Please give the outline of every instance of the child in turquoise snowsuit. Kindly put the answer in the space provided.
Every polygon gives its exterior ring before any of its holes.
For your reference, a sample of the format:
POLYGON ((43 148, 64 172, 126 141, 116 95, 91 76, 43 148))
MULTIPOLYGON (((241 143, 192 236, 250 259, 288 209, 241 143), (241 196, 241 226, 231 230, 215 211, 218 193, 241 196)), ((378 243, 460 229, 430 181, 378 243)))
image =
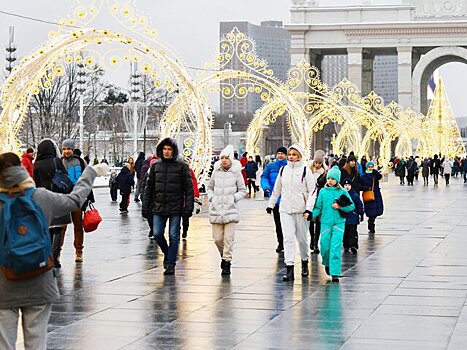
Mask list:
POLYGON ((346 219, 339 214, 339 209, 344 212, 351 212, 355 207, 348 192, 339 185, 341 174, 339 167, 335 166, 329 170, 326 177, 327 181, 326 186, 320 191, 312 213, 313 220, 321 215, 321 235, 320 244, 321 248, 322 262, 325 267, 327 274, 332 276, 332 282, 339 282, 338 278, 341 274, 341 253, 346 219), (339 206, 336 201, 342 194, 349 198, 350 204, 344 207, 339 206))

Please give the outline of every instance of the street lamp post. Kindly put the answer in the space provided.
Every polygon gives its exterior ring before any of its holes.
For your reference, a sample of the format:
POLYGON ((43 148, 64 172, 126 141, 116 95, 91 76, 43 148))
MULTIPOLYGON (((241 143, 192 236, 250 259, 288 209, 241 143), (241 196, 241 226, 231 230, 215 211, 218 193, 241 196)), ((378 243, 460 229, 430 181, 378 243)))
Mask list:
POLYGON ((83 152, 84 142, 84 95, 86 80, 86 74, 85 69, 83 63, 77 63, 77 77, 78 75, 77 84, 77 90, 79 94, 79 149, 83 152))
POLYGON ((133 121, 134 143, 134 153, 136 154, 138 150, 138 105, 137 103, 140 97, 140 75, 137 70, 137 62, 132 62, 131 69, 131 88, 130 93, 131 91, 130 97, 133 104, 133 121))
POLYGON ((232 122, 233 114, 229 113, 231 114, 228 114, 228 120, 225 122, 224 127, 224 147, 226 147, 230 142, 230 133, 232 130, 232 122))
POLYGON ((7 63, 6 65, 6 69, 8 72, 9 75, 13 69, 13 65, 17 58, 16 57, 16 52, 17 48, 15 44, 14 43, 14 27, 10 25, 9 30, 9 43, 5 50, 7 51, 6 58, 7 63))

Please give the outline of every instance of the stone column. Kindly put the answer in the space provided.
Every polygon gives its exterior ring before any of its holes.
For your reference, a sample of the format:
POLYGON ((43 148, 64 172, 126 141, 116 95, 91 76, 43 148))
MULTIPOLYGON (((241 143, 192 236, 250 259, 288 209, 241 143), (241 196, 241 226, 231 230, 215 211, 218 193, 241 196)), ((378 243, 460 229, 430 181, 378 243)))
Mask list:
POLYGON ((402 107, 407 108, 412 106, 412 47, 397 47, 398 57, 398 102, 402 107))
POLYGON ((348 80, 355 84, 361 92, 362 86, 362 48, 347 48, 348 70, 348 80))

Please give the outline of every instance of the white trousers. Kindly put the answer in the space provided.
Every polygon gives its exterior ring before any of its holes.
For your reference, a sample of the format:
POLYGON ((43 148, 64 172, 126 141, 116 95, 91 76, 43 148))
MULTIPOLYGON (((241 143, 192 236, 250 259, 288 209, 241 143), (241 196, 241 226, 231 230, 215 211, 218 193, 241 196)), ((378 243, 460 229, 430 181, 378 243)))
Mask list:
POLYGON ((17 333, 19 317, 19 312, 21 309, 22 319, 22 324, 24 339, 24 348, 27 350, 46 350, 47 334, 47 328, 52 308, 52 304, 47 304, 45 305, 33 306, 17 308, 4 309, 0 309, 0 349, 5 350, 12 350, 16 349, 17 333))
POLYGON ((309 223, 303 218, 303 214, 299 213, 295 214, 289 214, 280 212, 280 217, 284 241, 284 256, 285 264, 289 266, 294 265, 295 255, 296 239, 298 242, 301 260, 309 260, 308 232, 307 228, 309 223))

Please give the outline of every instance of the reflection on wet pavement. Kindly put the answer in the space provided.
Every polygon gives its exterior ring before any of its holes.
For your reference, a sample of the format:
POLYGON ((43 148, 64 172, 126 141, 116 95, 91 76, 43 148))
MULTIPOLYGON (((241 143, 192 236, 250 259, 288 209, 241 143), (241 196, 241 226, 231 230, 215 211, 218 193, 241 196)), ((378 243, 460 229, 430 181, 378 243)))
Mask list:
POLYGON ((162 254, 147 237, 147 223, 140 217, 140 203, 131 203, 129 216, 119 215, 117 203, 111 203, 107 189, 96 189, 97 206, 104 219, 98 231, 85 236, 84 263, 75 264, 71 228, 67 233, 58 282, 62 296, 54 306, 49 328, 48 349, 339 349, 464 349, 467 342, 467 275, 465 190, 460 179, 454 179, 450 188, 401 187, 393 179, 383 185, 386 213, 377 222, 377 234, 368 236, 365 223, 359 226, 360 248, 357 256, 346 252, 343 259, 344 276, 339 284, 329 284, 319 259, 315 254, 310 262, 310 276, 302 279, 297 270, 295 283, 283 283, 281 279, 284 270, 283 257, 275 253, 275 235, 272 218, 264 212, 265 202, 259 198, 241 202, 241 221, 237 232, 231 278, 220 277, 219 259, 211 235, 211 229, 206 214, 193 216, 187 241, 181 243, 175 276, 163 277, 162 254))

